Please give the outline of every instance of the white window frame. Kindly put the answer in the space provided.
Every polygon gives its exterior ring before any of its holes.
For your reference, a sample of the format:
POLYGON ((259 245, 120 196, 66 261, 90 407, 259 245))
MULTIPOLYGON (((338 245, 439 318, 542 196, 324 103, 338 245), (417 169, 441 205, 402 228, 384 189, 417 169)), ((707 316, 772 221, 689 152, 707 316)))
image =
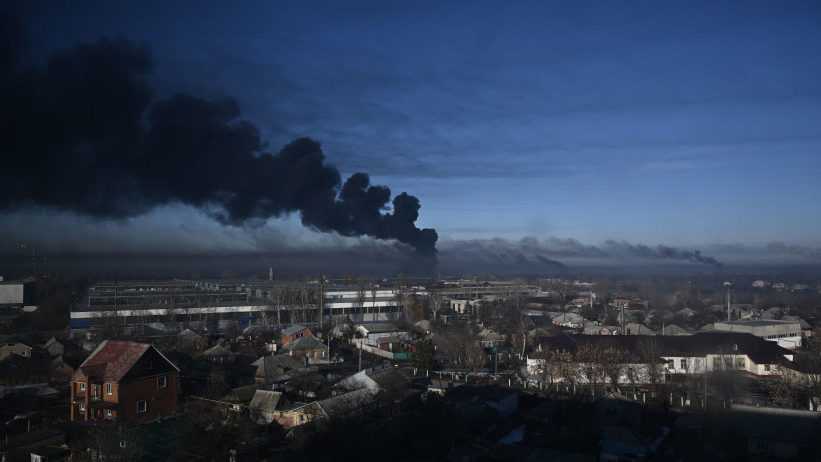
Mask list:
POLYGON ((81 392, 85 392, 86 390, 86 383, 84 382, 80 382, 79 385, 79 389, 81 392))
POLYGON ((106 417, 111 418, 113 417, 113 411, 110 409, 106 409, 106 417))
POLYGON ((105 386, 106 391, 106 395, 112 395, 113 393, 113 384, 111 383, 106 383, 105 386))
POLYGON ((81 412, 85 412, 85 404, 82 402, 80 402, 78 406, 79 411, 81 412))
POLYGON ((158 389, 162 389, 167 388, 168 384, 167 376, 166 375, 162 375, 157 377, 157 385, 158 389))
POLYGON ((145 400, 137 400, 136 405, 137 414, 143 414, 147 413, 148 407, 148 402, 145 400), (141 409, 140 403, 143 403, 142 410, 141 409))

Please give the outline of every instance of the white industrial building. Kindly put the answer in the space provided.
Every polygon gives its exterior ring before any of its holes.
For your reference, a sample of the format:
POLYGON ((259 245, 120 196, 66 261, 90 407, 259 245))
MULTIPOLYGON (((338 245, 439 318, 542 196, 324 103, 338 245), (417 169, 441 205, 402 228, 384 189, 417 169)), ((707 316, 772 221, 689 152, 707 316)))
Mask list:
POLYGON ((802 339, 802 329, 800 321, 768 320, 738 320, 732 321, 715 322, 714 326, 714 331, 745 333, 751 334, 769 341, 777 342, 780 347, 791 349, 796 349, 801 347, 802 339))

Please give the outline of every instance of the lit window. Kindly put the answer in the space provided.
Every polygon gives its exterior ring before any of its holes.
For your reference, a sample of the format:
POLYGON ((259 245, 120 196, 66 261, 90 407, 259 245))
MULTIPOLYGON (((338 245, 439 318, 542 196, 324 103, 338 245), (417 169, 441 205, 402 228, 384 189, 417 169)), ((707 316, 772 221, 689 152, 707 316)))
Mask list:
POLYGON ((158 388, 162 389, 167 387, 167 376, 162 375, 164 376, 158 376, 158 388))
POLYGON ((80 404, 79 402, 79 411, 81 412, 85 412, 85 404, 81 402, 80 404))
POLYGON ((106 383, 106 394, 108 395, 112 395, 113 393, 113 385, 110 383, 106 383))
POLYGON ((86 384, 84 383, 80 383, 79 385, 79 389, 82 393, 83 392, 86 390, 86 384))
POLYGON ((111 409, 107 409, 106 412, 106 417, 110 418, 113 417, 113 411, 111 409))
POLYGON ((139 414, 146 413, 147 411, 147 402, 144 400, 138 400, 136 404, 137 408, 137 413, 139 414))

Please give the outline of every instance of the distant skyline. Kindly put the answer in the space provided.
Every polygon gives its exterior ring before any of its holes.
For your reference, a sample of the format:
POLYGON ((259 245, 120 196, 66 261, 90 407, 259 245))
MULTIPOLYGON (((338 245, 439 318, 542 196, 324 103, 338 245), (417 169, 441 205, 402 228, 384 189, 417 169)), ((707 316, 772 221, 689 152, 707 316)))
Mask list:
MULTIPOLYGON (((180 90, 203 96, 234 96, 246 117, 259 126, 272 151, 302 135, 320 140, 331 162, 345 174, 369 171, 374 181, 421 198, 419 226, 436 228, 442 240, 559 236, 595 244, 610 239, 688 247, 715 244, 763 245, 774 241, 821 247, 821 52, 821 6, 816 2, 744 2, 632 3, 629 7, 601 2, 585 6, 546 2, 503 4, 496 2, 346 2, 344 7, 335 2, 193 2, 183 5, 154 1, 126 4, 65 1, 30 6, 30 50, 35 57, 104 36, 123 37, 147 44, 155 57, 154 85, 166 96, 180 90)), ((184 226, 193 235, 214 235, 221 227, 192 210, 175 207, 172 220, 167 208, 133 220, 133 231, 146 228, 176 236, 184 226)), ((286 240, 303 233, 294 219, 271 219, 266 226, 286 240)), ((17 212, 14 223, 26 228, 26 218, 17 212)))

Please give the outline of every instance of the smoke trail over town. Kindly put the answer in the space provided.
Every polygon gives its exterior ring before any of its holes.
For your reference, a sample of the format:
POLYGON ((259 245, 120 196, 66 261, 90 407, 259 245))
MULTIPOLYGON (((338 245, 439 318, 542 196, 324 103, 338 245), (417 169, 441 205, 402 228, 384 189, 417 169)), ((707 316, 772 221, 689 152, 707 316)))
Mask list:
POLYGON ((718 267, 723 266, 717 259, 703 255, 697 250, 686 250, 663 245, 651 246, 623 241, 608 240, 600 245, 588 245, 571 238, 563 238, 551 237, 543 239, 532 237, 526 237, 519 240, 493 239, 482 239, 458 241, 449 241, 443 244, 442 254, 444 258, 468 258, 476 260, 491 260, 497 262, 503 262, 530 257, 544 264, 560 265, 571 260, 578 261, 583 260, 614 261, 637 260, 646 262, 657 261, 673 261, 700 264, 718 267))
POLYGON ((296 211, 306 227, 347 236, 368 236, 379 239, 394 239, 413 247, 421 255, 435 255, 438 236, 434 229, 420 229, 415 225, 421 205, 417 198, 404 192, 393 197, 388 186, 372 185, 367 173, 356 173, 343 182, 339 171, 328 163, 319 142, 305 137, 295 140, 276 153, 269 153, 257 127, 242 118, 238 104, 232 99, 208 100, 182 93, 159 101, 149 83, 153 61, 146 48, 125 40, 102 40, 54 53, 42 67, 22 66, 23 56, 19 24, 7 16, 2 21, 4 43, 11 45, 0 57, 0 88, 3 104, 0 113, 0 150, 5 161, 0 176, 4 191, 0 199, 0 211, 42 206, 106 220, 136 217, 164 205, 180 203, 200 208, 222 224, 236 226, 255 225, 296 211))

